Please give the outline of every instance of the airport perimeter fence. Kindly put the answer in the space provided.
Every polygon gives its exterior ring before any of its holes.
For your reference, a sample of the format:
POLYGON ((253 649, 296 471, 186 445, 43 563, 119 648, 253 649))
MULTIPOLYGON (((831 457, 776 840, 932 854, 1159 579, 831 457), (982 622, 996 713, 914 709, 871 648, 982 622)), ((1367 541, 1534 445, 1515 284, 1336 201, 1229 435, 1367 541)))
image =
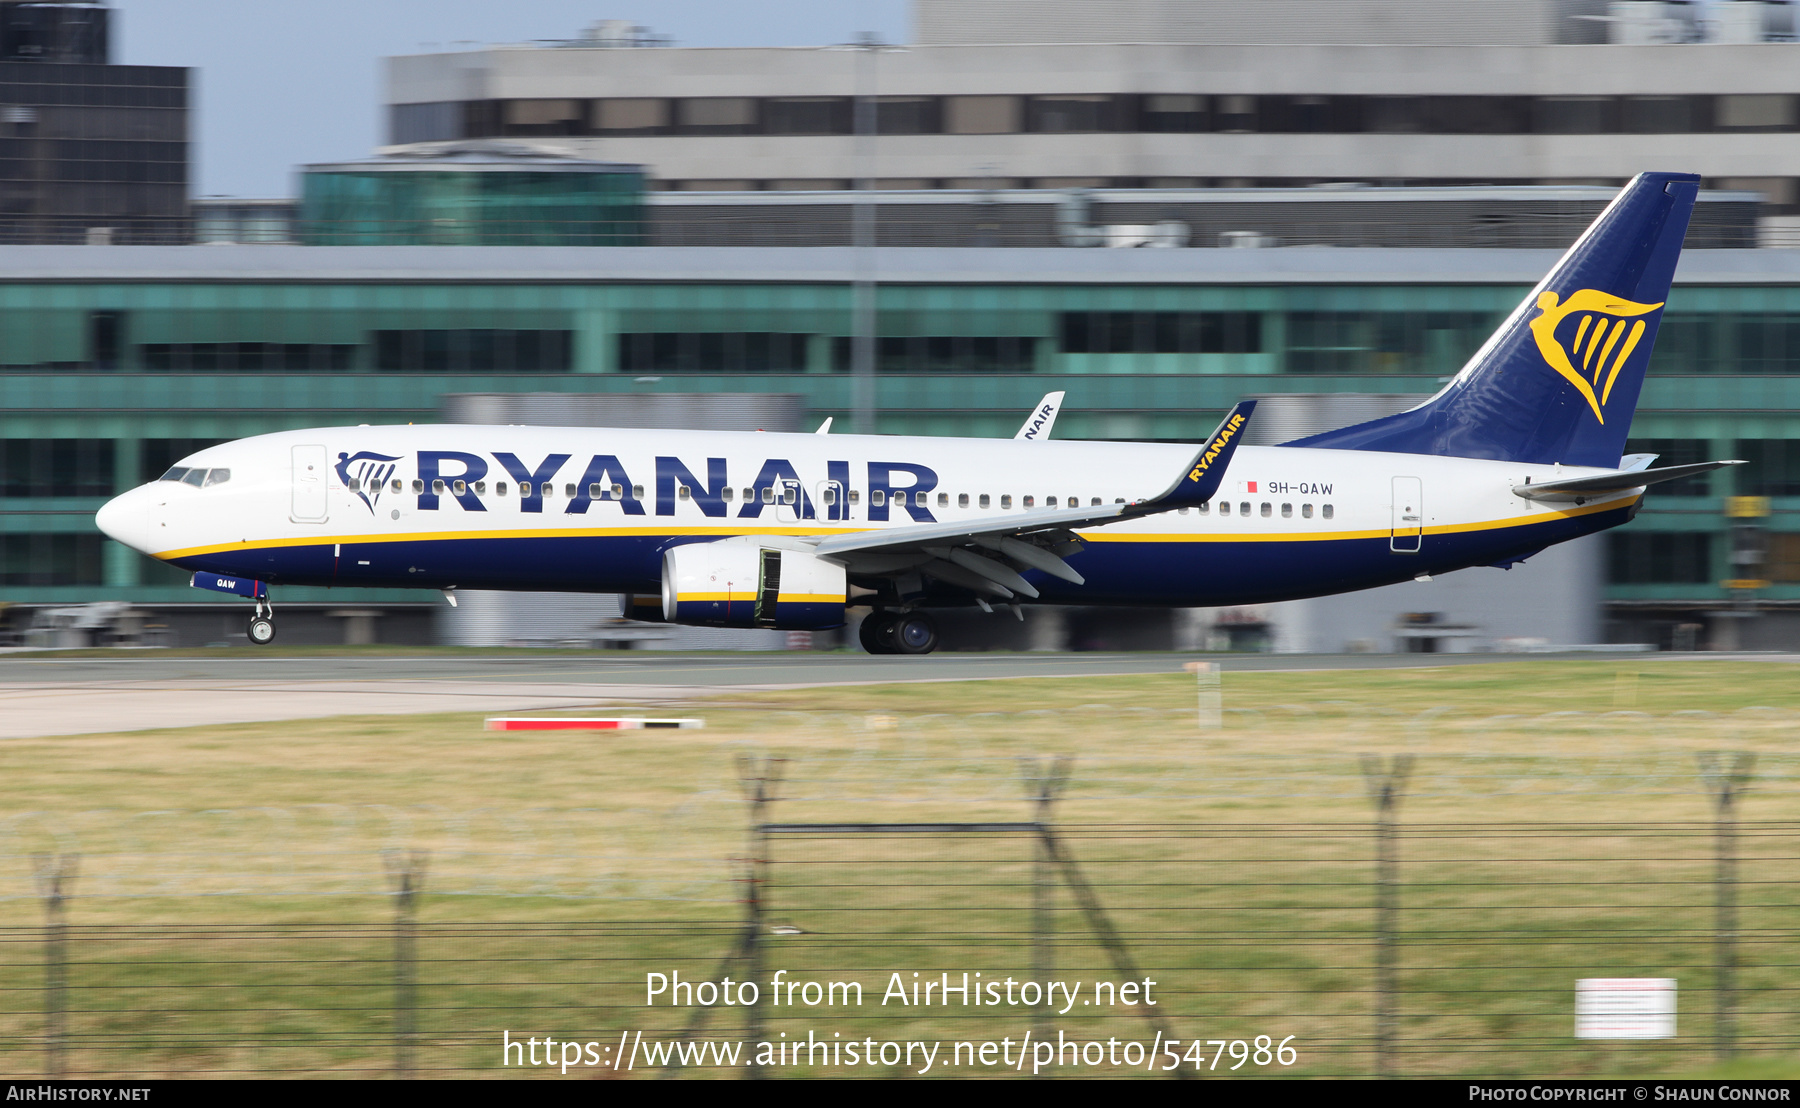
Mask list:
MULTIPOLYGON (((1794 720, 1767 711, 1728 719, 1607 713, 1449 723, 1428 715, 1367 735, 1399 749, 1259 750, 1271 719, 1226 713, 1234 743, 1200 744, 1186 767, 1121 748, 1070 759, 1008 755, 974 742, 960 757, 931 752, 932 737, 1022 732, 1050 716, 868 717, 847 754, 781 758, 755 742, 629 840, 576 809, 463 812, 349 806, 10 817, 0 830, 0 1054, 10 1075, 123 1076, 559 1074, 576 1042, 571 1076, 1052 1073, 1061 1076, 1600 1076, 1692 1073, 1720 1059, 1788 1057, 1800 1039, 1800 756, 1779 749, 1794 720), (1577 979, 1675 978, 1678 1034, 1666 1040, 1575 1039, 1577 979), (756 1003, 727 1003, 723 979, 758 983, 756 1003), (1708 734, 1744 739, 1742 751, 1691 747, 1708 734), (872 1066, 846 1058, 852 1040, 876 1055, 872 1066)), ((1123 734, 1168 730, 1180 716, 1112 711, 1123 734)), ((824 732, 856 721, 826 716, 806 724, 824 732)), ((1309 708, 1283 719, 1305 733, 1309 708)))

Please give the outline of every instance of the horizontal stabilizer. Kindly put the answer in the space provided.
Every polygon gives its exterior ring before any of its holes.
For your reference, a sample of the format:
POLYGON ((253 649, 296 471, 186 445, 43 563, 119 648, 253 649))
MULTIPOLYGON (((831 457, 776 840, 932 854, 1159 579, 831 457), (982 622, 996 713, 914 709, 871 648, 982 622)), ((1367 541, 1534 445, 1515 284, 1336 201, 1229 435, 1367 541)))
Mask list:
POLYGON ((1686 477, 1726 467, 1745 464, 1743 460, 1724 460, 1648 469, 1622 470, 1580 478, 1515 485, 1513 491, 1520 497, 1538 501, 1583 503, 1587 500, 1686 477))

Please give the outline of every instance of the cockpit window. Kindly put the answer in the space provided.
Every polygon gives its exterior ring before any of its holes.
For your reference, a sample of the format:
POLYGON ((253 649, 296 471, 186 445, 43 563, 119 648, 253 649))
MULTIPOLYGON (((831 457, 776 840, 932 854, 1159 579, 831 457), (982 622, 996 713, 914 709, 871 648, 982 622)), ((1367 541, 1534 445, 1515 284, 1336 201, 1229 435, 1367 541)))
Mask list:
POLYGON ((227 468, 195 468, 176 466, 165 472, 159 480, 184 483, 197 488, 209 487, 230 481, 231 471, 227 468))

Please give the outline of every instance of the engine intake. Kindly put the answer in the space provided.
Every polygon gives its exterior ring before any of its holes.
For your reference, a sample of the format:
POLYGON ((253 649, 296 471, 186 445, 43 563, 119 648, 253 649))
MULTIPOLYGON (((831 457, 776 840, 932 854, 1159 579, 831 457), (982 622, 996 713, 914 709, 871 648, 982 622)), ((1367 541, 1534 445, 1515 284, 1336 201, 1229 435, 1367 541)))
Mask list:
POLYGON ((843 626, 848 586, 845 566, 804 552, 766 548, 746 543, 725 541, 680 545, 665 552, 663 564, 663 616, 668 622, 691 625, 816 630, 843 626))

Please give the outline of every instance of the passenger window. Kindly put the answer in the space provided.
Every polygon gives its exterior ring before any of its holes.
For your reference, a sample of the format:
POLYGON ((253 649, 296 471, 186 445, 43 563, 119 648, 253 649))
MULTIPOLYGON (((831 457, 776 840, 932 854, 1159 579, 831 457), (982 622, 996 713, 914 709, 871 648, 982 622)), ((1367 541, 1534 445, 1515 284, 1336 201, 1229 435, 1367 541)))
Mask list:
POLYGON ((441 479, 435 479, 432 483, 432 492, 437 495, 441 495, 445 493, 446 489, 446 483, 441 479))
POLYGON ((848 503, 854 506, 860 502, 860 491, 852 488, 848 493, 848 503))
POLYGON ((1198 514, 1203 515, 1208 515, 1210 511, 1210 502, 1202 502, 1197 507, 1198 514))
POLYGON ((1218 513, 1222 516, 1227 516, 1231 515, 1231 503, 1227 501, 1221 501, 1218 513))
POLYGON ((743 488, 743 499, 746 504, 755 502, 756 497, 756 489, 749 487, 743 488))
POLYGON ((539 487, 539 493, 542 498, 548 499, 554 497, 554 485, 550 482, 542 482, 539 487))
POLYGON ((1262 502, 1260 506, 1260 515, 1264 518, 1269 518, 1272 514, 1272 505, 1268 502, 1262 502))
POLYGON ((1251 506, 1249 502, 1239 502, 1238 510, 1240 515, 1245 516, 1249 516, 1251 512, 1251 506))
POLYGON ((970 504, 970 496, 966 493, 958 494, 957 505, 960 508, 967 508, 970 504))
POLYGON ((985 509, 990 507, 990 494, 979 494, 978 504, 980 508, 985 509))
POLYGON ((1102 505, 1102 499, 1098 497, 1092 497, 1090 504, 1091 507, 1098 507, 1102 505))
POLYGON ((1309 503, 1302 505, 1301 512, 1302 518, 1309 519, 1313 517, 1313 505, 1309 503))
POLYGON ((1058 499, 1056 496, 1050 496, 1046 498, 1046 507, 1051 508, 1057 507, 1058 499))
POLYGON ((938 495, 938 507, 947 507, 949 504, 949 495, 941 491, 938 495))
POLYGON ((423 493, 425 488, 424 483, 422 479, 414 479, 412 483, 414 493, 423 493))
POLYGON ((1291 518, 1293 514, 1293 507, 1291 503, 1283 503, 1281 506, 1281 516, 1284 518, 1291 518))
POLYGON ((392 492, 397 493, 401 493, 403 490, 403 483, 401 479, 395 479, 392 481, 391 488, 392 492))
POLYGON ((454 494, 460 497, 466 493, 467 489, 465 481, 461 479, 457 479, 452 484, 452 490, 454 494))
POLYGON ((565 497, 572 499, 578 495, 578 487, 573 483, 566 483, 564 493, 565 497))
POLYGON ((1183 506, 1178 509, 1178 513, 1182 515, 1187 515, 1190 509, 1186 506, 1183 506))
POLYGON ((1001 501, 1000 505, 1002 509, 1010 509, 1012 506, 1012 498, 1010 494, 1003 494, 1001 497, 1001 501))
POLYGON ((1034 505, 1034 497, 1030 495, 1027 495, 1022 498, 1022 508, 1032 508, 1034 505))
POLYGON ((1117 504, 1122 504, 1126 503, 1125 498, 1115 498, 1114 503, 1117 504))
POLYGON ((893 494, 893 503, 897 506, 905 506, 909 500, 905 490, 897 491, 893 494))
MULTIPOLYGON (((346 483, 346 490, 354 493, 360 491, 360 483, 357 478, 351 477, 346 483)), ((208 484, 214 483, 209 480, 208 484)))
POLYGON ((611 488, 611 499, 617 501, 623 500, 625 490, 622 484, 614 483, 611 488))
POLYGON ((198 488, 203 486, 207 472, 204 468, 195 468, 187 471, 181 479, 182 483, 198 488))
POLYGON ((474 490, 478 495, 486 493, 487 490, 486 481, 478 481, 473 486, 474 490))
POLYGON ((729 503, 733 501, 734 497, 734 489, 728 486, 722 490, 722 498, 724 502, 729 503))
POLYGON ((1332 519, 1334 515, 1333 505, 1325 503, 1322 507, 1321 514, 1324 519, 1332 519))
POLYGON ((592 499, 602 499, 604 491, 599 482, 591 482, 588 487, 588 496, 592 499))
POLYGON ((496 482, 495 489, 496 495, 503 497, 507 495, 509 487, 506 481, 496 482))
POLYGON ((691 489, 687 486, 677 484, 677 498, 683 501, 687 501, 691 499, 691 489))
MULTIPOLYGON (((644 495, 644 486, 635 483, 632 487, 632 495, 634 499, 643 499, 644 495)), ((616 486, 614 487, 622 490, 622 486, 616 486)))
POLYGON ((765 487, 761 490, 761 504, 769 505, 774 503, 774 490, 773 486, 765 487))
POLYGON ((533 494, 533 486, 531 482, 519 482, 519 495, 524 498, 530 498, 533 494))
POLYGON ((798 502, 798 489, 791 485, 784 490, 783 499, 786 504, 793 505, 798 502))
POLYGON ((871 505, 876 507, 883 506, 886 500, 886 495, 884 490, 871 490, 870 501, 871 505))
POLYGON ((824 505, 828 506, 832 506, 836 504, 836 489, 828 487, 823 490, 821 498, 824 505))

